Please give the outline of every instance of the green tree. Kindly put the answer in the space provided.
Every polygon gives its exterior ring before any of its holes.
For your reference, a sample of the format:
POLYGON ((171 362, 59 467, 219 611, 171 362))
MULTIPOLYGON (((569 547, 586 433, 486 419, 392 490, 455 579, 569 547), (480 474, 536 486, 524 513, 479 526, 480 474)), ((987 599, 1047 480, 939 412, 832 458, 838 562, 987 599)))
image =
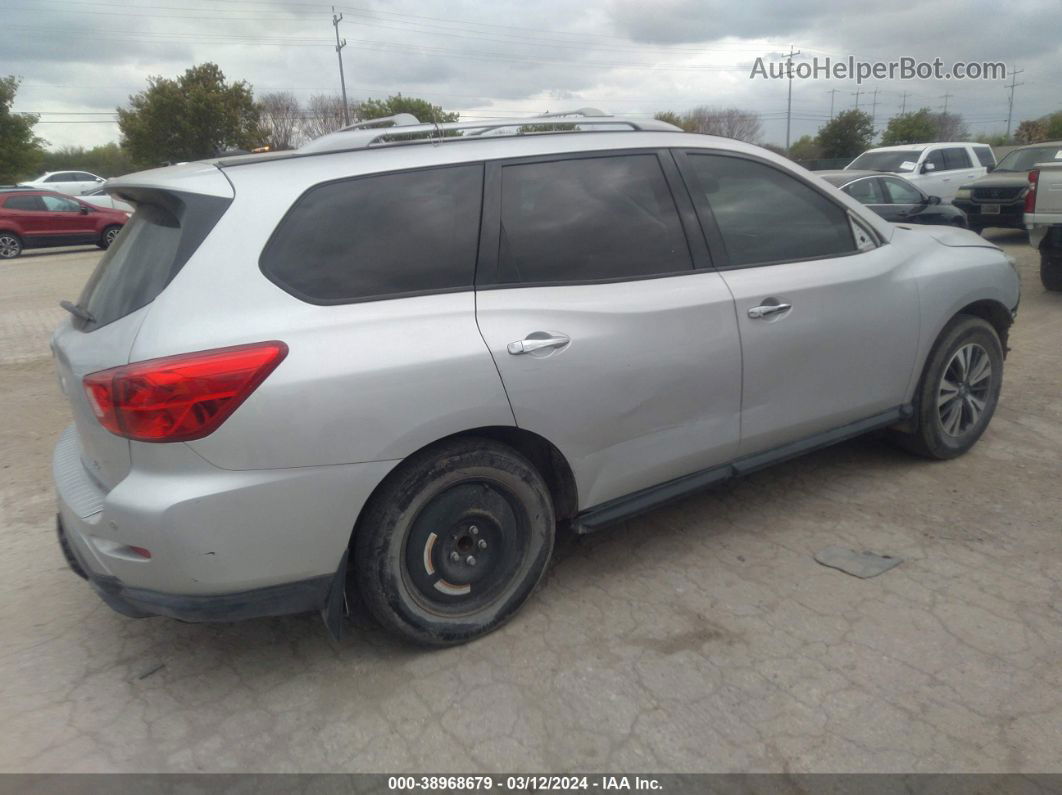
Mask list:
POLYGON ((359 120, 367 120, 404 113, 412 114, 420 121, 424 123, 442 123, 459 121, 460 114, 456 112, 445 112, 441 106, 435 105, 423 99, 403 96, 399 93, 384 100, 374 99, 368 99, 359 104, 356 109, 356 115, 359 120))
POLYGON ((820 145, 816 139, 809 135, 804 135, 792 144, 789 151, 788 156, 795 160, 801 160, 805 161, 818 159, 822 157, 822 150, 820 145))
POLYGON ((672 111, 663 111, 655 114, 654 119, 668 123, 678 127, 684 130, 689 130, 689 120, 684 116, 672 111))
POLYGON ((256 147, 263 138, 259 125, 259 110, 254 100, 251 86, 244 81, 227 83, 219 66, 210 62, 194 66, 174 80, 158 76, 148 78, 148 89, 130 97, 130 108, 118 108, 122 145, 138 165, 148 167, 164 163, 206 158, 219 150, 256 147))
POLYGON ((900 114, 890 119, 881 139, 881 144, 885 146, 930 142, 936 138, 937 127, 932 113, 929 108, 923 107, 916 111, 900 114))
POLYGON ((43 141, 33 133, 33 128, 40 117, 32 114, 12 114, 11 109, 21 80, 14 75, 0 78, 0 184, 6 184, 35 176, 41 162, 43 141))
POLYGON ((1045 129, 1046 140, 1062 140, 1062 111, 1058 111, 1044 117, 1040 120, 1043 124, 1045 129))
POLYGON ((80 146, 67 146, 54 151, 44 152, 42 167, 44 171, 84 170, 108 178, 122 175, 134 171, 136 167, 130 155, 115 142, 86 149, 80 146))
POLYGON ((1018 126, 1015 133, 1015 141, 1020 144, 1029 144, 1042 142, 1048 140, 1046 125, 1040 120, 1022 120, 1018 126))
POLYGON ((854 157, 870 147, 874 132, 870 115, 855 109, 840 113, 832 120, 823 125, 819 130, 817 138, 822 150, 822 158, 837 158, 854 157))

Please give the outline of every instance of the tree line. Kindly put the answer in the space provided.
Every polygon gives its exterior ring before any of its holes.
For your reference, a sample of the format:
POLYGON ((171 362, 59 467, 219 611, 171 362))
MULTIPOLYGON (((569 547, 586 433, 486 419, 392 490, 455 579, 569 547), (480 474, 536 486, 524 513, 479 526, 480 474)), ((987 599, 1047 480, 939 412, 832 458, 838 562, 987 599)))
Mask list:
MULTIPOLYGON (((20 81, 16 76, 0 77, 0 184, 8 184, 47 171, 78 169, 109 177, 139 169, 209 157, 226 150, 288 149, 343 127, 345 118, 360 121, 409 112, 422 121, 447 122, 459 120, 459 115, 427 100, 396 94, 387 98, 353 101, 345 110, 341 99, 331 95, 313 95, 303 104, 292 92, 272 92, 256 97, 247 80, 230 81, 215 63, 195 64, 177 77, 150 76, 146 89, 131 96, 127 105, 117 108, 120 142, 89 148, 69 147, 47 152, 47 142, 35 134, 37 115, 12 112, 20 81)), ((843 111, 821 126, 814 136, 804 135, 788 151, 764 142, 760 114, 739 108, 702 105, 684 112, 662 111, 654 117, 691 132, 719 135, 761 145, 799 160, 854 157, 873 145, 876 133, 870 115, 857 109, 843 111)), ((880 145, 968 139, 969 133, 961 114, 934 112, 925 107, 890 118, 881 136, 880 145)), ((1034 119, 1021 120, 1011 141, 1004 136, 981 136, 978 140, 997 145, 1062 140, 1062 110, 1034 119)), ((559 122, 555 129, 570 129, 572 125, 559 122)))

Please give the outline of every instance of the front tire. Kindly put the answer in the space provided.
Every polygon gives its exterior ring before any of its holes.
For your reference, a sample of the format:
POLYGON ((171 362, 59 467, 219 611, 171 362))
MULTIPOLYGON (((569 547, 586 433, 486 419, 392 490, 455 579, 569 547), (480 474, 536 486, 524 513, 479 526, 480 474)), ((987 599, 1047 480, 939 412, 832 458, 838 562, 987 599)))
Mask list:
POLYGON ((118 225, 113 225, 105 228, 101 234, 100 240, 97 242, 97 246, 105 250, 110 247, 121 231, 122 227, 118 225))
POLYGON ((1056 249, 1041 249, 1040 254, 1041 258, 1040 273, 1042 284, 1047 291, 1062 291, 1062 250, 1056 249))
POLYGON ((483 438, 465 438, 428 448, 400 466, 373 497, 356 531, 353 560, 354 576, 363 601, 377 620, 388 630, 416 643, 435 646, 456 645, 489 633, 506 622, 528 598, 543 576, 553 548, 555 523, 551 497, 543 478, 528 460, 508 446, 483 438))
POLYGON ((918 455, 943 460, 954 458, 966 452, 975 444, 989 424, 997 404, 1002 385, 1003 365, 1002 347, 995 329, 983 319, 960 314, 942 332, 928 358, 917 392, 915 410, 916 427, 913 433, 898 434, 897 439, 904 448, 918 455))
POLYGON ((23 247, 21 239, 13 233, 9 232, 0 232, 0 259, 12 259, 16 258, 22 253, 23 247))

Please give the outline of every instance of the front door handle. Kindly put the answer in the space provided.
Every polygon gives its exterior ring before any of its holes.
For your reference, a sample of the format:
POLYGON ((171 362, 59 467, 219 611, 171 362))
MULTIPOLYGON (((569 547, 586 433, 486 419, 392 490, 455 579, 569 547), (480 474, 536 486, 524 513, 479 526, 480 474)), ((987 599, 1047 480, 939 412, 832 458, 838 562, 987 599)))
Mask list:
POLYGON ((512 355, 518 355, 548 348, 556 348, 564 346, 570 343, 570 338, 564 334, 552 333, 548 336, 543 332, 535 332, 524 339, 511 342, 507 345, 507 352, 512 355))
POLYGON ((787 311, 792 308, 790 304, 778 303, 780 304, 766 304, 753 307, 748 310, 748 316, 753 319, 759 319, 787 311))

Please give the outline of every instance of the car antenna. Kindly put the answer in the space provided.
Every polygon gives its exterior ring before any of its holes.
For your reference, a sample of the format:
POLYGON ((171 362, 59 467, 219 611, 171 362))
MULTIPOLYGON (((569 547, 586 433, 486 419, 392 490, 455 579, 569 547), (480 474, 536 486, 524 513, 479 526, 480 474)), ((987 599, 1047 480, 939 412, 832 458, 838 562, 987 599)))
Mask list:
POLYGON ((94 315, 87 310, 72 302, 64 299, 60 301, 60 306, 71 314, 77 318, 86 322, 92 323, 96 321, 94 315))

